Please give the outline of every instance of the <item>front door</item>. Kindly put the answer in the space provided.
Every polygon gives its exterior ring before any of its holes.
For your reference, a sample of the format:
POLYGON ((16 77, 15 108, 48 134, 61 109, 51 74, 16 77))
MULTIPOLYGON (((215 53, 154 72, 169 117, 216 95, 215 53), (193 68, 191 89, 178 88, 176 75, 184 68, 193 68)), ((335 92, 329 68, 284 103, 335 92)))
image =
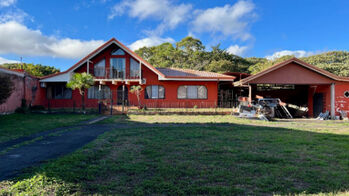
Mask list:
POLYGON ((319 114, 323 112, 323 94, 321 93, 315 93, 313 99, 313 115, 314 117, 318 117, 319 114))
POLYGON ((126 85, 125 85, 122 85, 118 87, 117 90, 117 105, 122 105, 123 96, 124 94, 124 102, 126 106, 128 102, 128 89, 126 85), (124 86, 124 90, 123 87, 123 86, 124 86))

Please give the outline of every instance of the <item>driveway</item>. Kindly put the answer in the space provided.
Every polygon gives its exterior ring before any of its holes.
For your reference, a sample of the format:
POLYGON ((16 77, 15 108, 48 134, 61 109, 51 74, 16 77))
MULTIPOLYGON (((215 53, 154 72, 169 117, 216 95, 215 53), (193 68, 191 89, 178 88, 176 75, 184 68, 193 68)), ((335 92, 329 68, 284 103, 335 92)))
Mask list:
POLYGON ((19 174, 22 169, 39 164, 41 162, 61 156, 72 152, 80 148, 95 139, 101 134, 114 128, 112 125, 86 124, 85 125, 81 125, 61 128, 50 130, 29 136, 20 138, 4 143, 0 143, 0 151, 3 151, 12 147, 15 145, 21 145, 0 155, 0 181, 13 177, 19 174), (22 142, 28 142, 27 144, 22 142))

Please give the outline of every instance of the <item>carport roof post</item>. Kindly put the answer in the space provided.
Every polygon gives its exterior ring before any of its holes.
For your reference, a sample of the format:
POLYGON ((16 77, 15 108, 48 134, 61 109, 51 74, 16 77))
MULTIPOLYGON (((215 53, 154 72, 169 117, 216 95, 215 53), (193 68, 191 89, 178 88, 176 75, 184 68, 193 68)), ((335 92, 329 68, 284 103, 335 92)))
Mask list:
POLYGON ((331 105, 330 103, 331 109, 331 119, 335 119, 335 83, 332 83, 331 86, 331 105))
POLYGON ((252 88, 251 84, 248 84, 249 91, 249 95, 248 100, 249 104, 252 104, 252 88))

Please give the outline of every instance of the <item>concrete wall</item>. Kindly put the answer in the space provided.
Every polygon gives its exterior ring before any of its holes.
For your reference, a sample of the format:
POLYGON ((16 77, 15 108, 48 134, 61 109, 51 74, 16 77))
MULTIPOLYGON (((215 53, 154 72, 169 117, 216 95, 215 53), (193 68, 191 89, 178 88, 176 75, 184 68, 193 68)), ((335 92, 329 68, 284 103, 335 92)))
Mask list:
POLYGON ((0 105, 0 113, 13 113, 17 108, 21 106, 22 100, 22 99, 26 99, 26 102, 28 106, 30 104, 35 105, 40 103, 40 96, 38 96, 37 92, 39 88, 38 86, 39 84, 38 79, 30 76, 26 76, 24 77, 17 75, 6 73, 4 73, 0 72, 0 74, 3 74, 10 77, 11 81, 13 82, 14 88, 11 95, 7 100, 6 102, 0 105))

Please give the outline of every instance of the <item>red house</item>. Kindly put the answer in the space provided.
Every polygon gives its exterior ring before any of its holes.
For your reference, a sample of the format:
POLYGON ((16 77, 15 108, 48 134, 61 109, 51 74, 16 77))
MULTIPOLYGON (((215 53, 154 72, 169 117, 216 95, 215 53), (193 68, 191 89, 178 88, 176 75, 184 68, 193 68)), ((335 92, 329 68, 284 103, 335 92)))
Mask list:
POLYGON ((40 91, 47 96, 41 98, 41 105, 53 107, 77 107, 81 106, 81 97, 78 90, 71 90, 66 88, 66 84, 70 79, 73 73, 77 73, 86 72, 92 74, 95 78, 95 86, 88 89, 85 95, 86 107, 91 108, 98 108, 98 100, 105 100, 109 105, 112 100, 114 104, 122 104, 123 100, 126 105, 138 105, 137 96, 129 92, 132 85, 141 85, 143 90, 140 97, 140 102, 143 106, 160 108, 195 107, 216 107, 218 98, 218 87, 220 83, 232 83, 236 77, 227 75, 209 72, 169 68, 156 68, 144 60, 124 45, 117 40, 113 38, 82 59, 66 71, 44 77, 40 81, 40 91))
MULTIPOLYGON (((19 87, 27 85, 19 85, 17 92, 26 92, 29 88, 31 92, 22 94, 15 99, 11 98, 11 109, 8 104, 1 105, 3 112, 9 112, 19 106, 22 99, 26 99, 26 102, 32 105, 40 105, 53 108, 66 108, 81 107, 81 97, 78 91, 65 88, 73 73, 87 72, 94 76, 95 85, 87 90, 85 97, 87 108, 97 108, 100 102, 107 106, 124 104, 134 106, 139 105, 136 95, 130 93, 131 86, 140 84, 143 90, 140 96, 140 105, 150 108, 182 108, 199 107, 203 108, 216 107, 231 107, 236 106, 240 97, 249 97, 250 102, 260 97, 269 98, 278 98, 289 105, 307 108, 307 117, 317 117, 319 113, 329 111, 332 117, 341 114, 349 113, 349 77, 340 77, 295 58, 282 62, 254 75, 238 73, 230 73, 222 74, 200 71, 171 68, 155 68, 117 40, 113 38, 82 59, 66 71, 41 78, 31 78, 30 87, 25 87, 25 91, 19 87)), ((3 69, 1 70, 13 73, 20 76, 18 80, 28 79, 27 75, 3 69)), ((296 109, 292 116, 303 118, 304 114, 298 114, 296 109)))

